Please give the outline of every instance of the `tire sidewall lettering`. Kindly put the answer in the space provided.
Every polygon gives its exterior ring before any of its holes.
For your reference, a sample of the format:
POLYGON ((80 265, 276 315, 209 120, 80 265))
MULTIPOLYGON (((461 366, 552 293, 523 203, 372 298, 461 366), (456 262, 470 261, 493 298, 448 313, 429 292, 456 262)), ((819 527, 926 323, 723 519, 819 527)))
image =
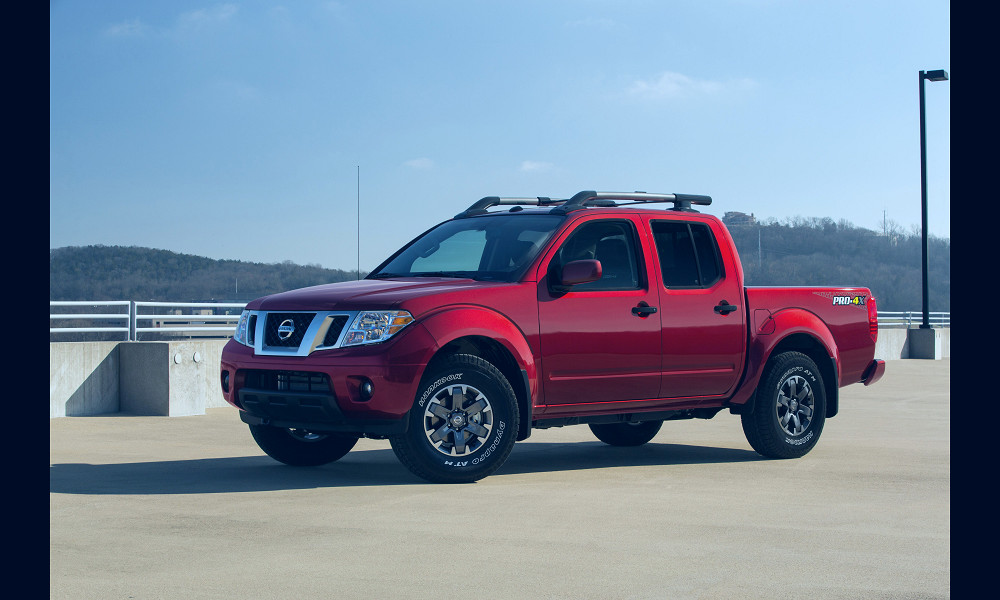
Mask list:
POLYGON ((778 393, 786 381, 794 374, 800 374, 805 376, 812 387, 818 383, 818 380, 814 373, 808 368, 803 366, 796 366, 789 369, 779 378, 774 390, 776 394, 778 393))
POLYGON ((463 377, 464 373, 453 373, 440 378, 431 384, 424 392, 418 401, 418 405, 423 408, 428 398, 430 397, 446 384, 456 381, 461 381, 463 377))
POLYGON ((798 446, 808 443, 813 437, 814 433, 810 426, 810 430, 806 434, 806 435, 799 438, 794 438, 786 435, 786 442, 791 445, 798 446))
POLYGON ((503 436, 505 428, 505 422, 501 419, 494 430, 496 434, 491 444, 486 449, 481 456, 474 458, 470 463, 474 465, 478 464, 490 456, 499 444, 503 436))

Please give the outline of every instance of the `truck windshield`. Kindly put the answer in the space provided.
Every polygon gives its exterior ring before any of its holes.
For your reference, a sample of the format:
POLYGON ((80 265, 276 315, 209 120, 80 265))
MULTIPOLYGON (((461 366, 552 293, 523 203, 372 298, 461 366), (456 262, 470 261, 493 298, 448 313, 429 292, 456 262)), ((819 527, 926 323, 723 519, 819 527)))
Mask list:
POLYGON ((532 215, 502 214, 451 220, 441 224, 413 241, 370 275, 368 279, 380 279, 398 277, 449 277, 511 282, 519 279, 565 217, 557 215, 532 215))

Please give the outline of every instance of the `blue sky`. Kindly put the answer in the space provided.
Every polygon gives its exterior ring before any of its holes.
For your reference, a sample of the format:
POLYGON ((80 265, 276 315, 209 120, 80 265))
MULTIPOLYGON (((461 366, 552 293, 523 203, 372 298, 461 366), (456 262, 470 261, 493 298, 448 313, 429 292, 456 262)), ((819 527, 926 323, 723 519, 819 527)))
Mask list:
MULTIPOLYGON (((640 0, 518 1, 233 1, 50 1, 50 248, 98 244, 154 247, 215 258, 271 263, 285 261, 353 270, 358 262, 358 198, 360 194, 360 268, 370 270, 409 239, 486 195, 567 197, 583 189, 709 194, 715 202, 703 212, 742 211, 761 218, 828 217, 879 230, 884 216, 907 231, 920 230, 918 72, 950 66, 950 4, 942 1, 640 0)), ((950 82, 926 83, 930 234, 950 238, 950 82)))

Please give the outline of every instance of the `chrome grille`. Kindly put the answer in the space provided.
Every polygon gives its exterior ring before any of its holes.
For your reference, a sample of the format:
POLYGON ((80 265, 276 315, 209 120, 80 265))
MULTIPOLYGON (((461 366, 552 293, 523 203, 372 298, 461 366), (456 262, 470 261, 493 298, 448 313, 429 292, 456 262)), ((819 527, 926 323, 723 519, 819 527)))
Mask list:
POLYGON ((315 313, 268 313, 266 318, 264 332, 264 345, 275 347, 299 348, 307 329, 314 318, 315 313), (291 334, 283 338, 282 329, 287 327, 291 324, 291 334))
POLYGON ((322 346, 329 347, 335 346, 339 338, 341 333, 348 322, 348 315, 339 315, 333 317, 324 339, 322 346))
POLYGON ((358 311, 275 311, 251 310, 250 320, 252 332, 248 336, 256 354, 266 356, 307 356, 317 349, 326 350, 339 347, 338 343, 344 331, 358 315, 358 311), (290 333, 284 340, 279 333, 290 333))

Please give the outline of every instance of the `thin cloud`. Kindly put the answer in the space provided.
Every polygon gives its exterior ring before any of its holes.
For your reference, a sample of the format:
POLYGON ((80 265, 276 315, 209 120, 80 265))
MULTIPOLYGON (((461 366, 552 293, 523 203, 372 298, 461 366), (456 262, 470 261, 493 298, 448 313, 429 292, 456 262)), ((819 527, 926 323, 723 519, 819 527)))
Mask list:
POLYGON ((238 11, 238 7, 234 4, 224 4, 209 8, 201 9, 182 13, 179 18, 179 24, 183 27, 198 27, 227 21, 235 15, 238 11))
POLYGON ((552 163, 526 160, 521 163, 519 170, 523 172, 543 172, 552 170, 554 166, 552 163))
POLYGON ((404 161, 405 166, 416 169, 428 169, 433 168, 434 164, 432 159, 424 157, 404 161))
POLYGON ((153 28, 142 22, 138 18, 112 24, 105 28, 104 33, 109 36, 116 37, 140 37, 148 34, 159 35, 170 35, 180 31, 198 29, 228 21, 239 12, 238 6, 234 4, 223 4, 212 7, 185 12, 179 15, 175 27, 159 28, 153 28))
POLYGON ((627 95, 637 98, 655 100, 694 97, 712 96, 742 91, 753 88, 757 85, 753 80, 746 78, 723 82, 693 78, 680 73, 669 71, 665 71, 653 78, 645 80, 638 80, 628 87, 626 91, 627 95))
POLYGON ((147 31, 147 27, 137 18, 132 20, 110 25, 105 30, 105 34, 116 37, 137 37, 142 35, 147 31))

